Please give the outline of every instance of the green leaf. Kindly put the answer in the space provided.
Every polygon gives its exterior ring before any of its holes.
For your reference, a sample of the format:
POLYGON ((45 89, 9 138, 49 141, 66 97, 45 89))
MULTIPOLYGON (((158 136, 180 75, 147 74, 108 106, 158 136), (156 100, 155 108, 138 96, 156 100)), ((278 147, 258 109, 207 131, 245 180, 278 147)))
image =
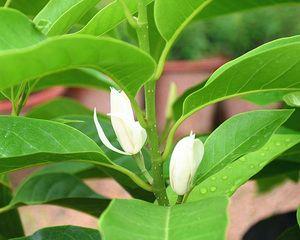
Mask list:
POLYGON ((49 121, 18 117, 0 116, 0 123, 0 173, 8 172, 27 167, 55 162, 59 162, 71 160, 78 160, 106 166, 111 166, 111 162, 104 154, 98 146, 89 138, 77 130, 65 125, 58 123, 49 121))
POLYGON ((31 20, 30 20, 23 14, 15 10, 7 8, 0 8, 0 51, 12 49, 17 49, 27 47, 38 43, 42 41, 46 38, 41 32, 39 32, 31 20))
POLYGON ((232 196, 235 191, 257 173, 263 169, 266 165, 286 151, 300 142, 300 134, 275 134, 265 146, 257 151, 248 154, 240 158, 234 162, 228 165, 220 171, 215 174, 198 185, 192 191, 189 196, 188 201, 197 201, 204 198, 220 195, 232 196))
POLYGON ((73 69, 71 70, 63 71, 45 77, 40 80, 36 85, 34 90, 37 91, 43 90, 43 89, 55 86, 73 87, 80 88, 89 88, 105 90, 109 90, 111 86, 116 88, 116 84, 112 81, 106 76, 95 70, 91 69, 73 69))
MULTIPOLYGON (((126 18, 124 10, 122 4, 118 1, 114 1, 99 11, 87 24, 83 29, 78 32, 79 33, 92 35, 97 36, 103 35, 113 29, 122 22, 126 20, 126 18)), ((137 11, 138 1, 136 0, 124 0, 125 3, 132 14, 135 14, 137 11)), ((145 4, 149 4, 154 0, 144 0, 145 4)))
POLYGON ((101 234, 104 239, 123 240, 131 240, 135 239, 144 240, 149 240, 150 235, 152 239, 161 240, 203 239, 218 240, 225 239, 225 234, 227 222, 227 208, 228 200, 224 197, 218 197, 202 200, 202 201, 169 207, 163 207, 137 200, 113 200, 108 209, 102 215, 99 222, 99 226, 101 234))
POLYGON ((267 44, 229 63, 224 65, 211 76, 206 85, 202 89, 198 90, 191 94, 185 99, 182 112, 181 122, 195 112, 211 104, 231 98, 253 93, 281 91, 282 92, 296 91, 300 89, 300 82, 299 78, 300 74, 300 63, 298 57, 300 50, 300 38, 298 36, 290 38, 283 39, 267 44))
POLYGON ((235 116, 226 121, 221 125, 209 136, 205 142, 205 152, 204 157, 198 169, 196 177, 196 183, 198 183, 209 177, 222 169, 228 164, 246 154, 257 150, 267 143, 272 134, 289 118, 293 111, 289 110, 260 110, 256 111, 243 113, 235 116))
POLYGON ((50 0, 48 3, 39 13, 34 19, 34 21, 39 28, 41 28, 43 33, 49 36, 53 36, 62 34, 67 32, 72 26, 74 24, 80 20, 85 14, 97 4, 101 0, 70 0, 66 1, 54 0, 50 0))
POLYGON ((34 118, 50 120, 61 117, 61 116, 72 115, 92 115, 92 111, 87 108, 74 100, 73 100, 69 98, 57 98, 55 99, 37 106, 36 107, 31 109, 26 115, 27 117, 34 118))
POLYGON ((217 17, 221 15, 248 10, 259 8, 261 7, 274 6, 281 4, 288 4, 299 3, 299 0, 262 0, 264 1, 258 0, 242 0, 244 1, 236 0, 219 0, 215 1, 211 1, 213 2, 199 14, 196 18, 199 19, 204 19, 208 18, 217 17))
MULTIPOLYGON (((81 211, 96 217, 99 217, 102 212, 109 204, 110 200, 103 197, 93 191, 79 179, 67 173, 46 173, 38 172, 26 179, 17 190, 13 198, 10 202, 3 210, 10 210, 22 206, 31 205, 50 204, 70 208, 81 211)), ((0 207, 0 212, 3 211, 0 207)))
POLYGON ((0 90, 13 86, 21 82, 43 77, 50 74, 69 69, 80 67, 89 67, 100 71, 111 77, 129 96, 133 97, 145 82, 149 80, 153 74, 155 69, 155 62, 151 57, 137 48, 123 42, 117 40, 106 38, 99 38, 88 36, 72 35, 74 36, 67 36, 46 40, 39 44, 37 44, 33 47, 15 51, 7 51, 0 53, 0 63, 1 67, 0 72, 1 77, 0 90))
POLYGON ((48 240, 52 239, 59 240, 101 240, 100 234, 97 230, 93 229, 84 228, 75 226, 60 226, 56 227, 52 227, 43 229, 38 231, 31 236, 14 239, 15 240, 48 240))
MULTIPOLYGON (((24 234, 19 214, 17 210, 11 210, 5 213, 1 213, 0 216, 1 221, 0 222, 0 239, 4 239, 2 240, 23 236, 24 234)), ((0 208, 5 206, 8 204, 12 197, 12 195, 11 191, 8 186, 5 185, 0 182, 0 208)))
POLYGON ((102 171, 101 171, 99 167, 95 167, 93 164, 81 162, 59 162, 61 163, 56 163, 47 165, 38 171, 38 174, 59 173, 67 173, 75 176, 79 178, 84 179, 100 178, 109 177, 102 171))

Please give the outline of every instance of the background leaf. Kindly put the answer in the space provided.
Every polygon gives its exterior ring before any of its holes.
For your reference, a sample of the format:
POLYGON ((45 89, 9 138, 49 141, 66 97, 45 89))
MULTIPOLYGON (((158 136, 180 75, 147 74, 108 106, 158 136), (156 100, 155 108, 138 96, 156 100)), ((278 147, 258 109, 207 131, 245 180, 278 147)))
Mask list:
MULTIPOLYGON (((24 234, 19 214, 17 210, 13 210, 0 214, 0 220, 1 218, 0 225, 0 239, 2 240, 23 236, 24 234)), ((10 201, 12 197, 12 193, 10 188, 0 182, 0 208, 6 206, 10 201)))
POLYGON ((84 15, 86 13, 96 5, 100 0, 70 0, 66 1, 54 0, 50 0, 47 4, 39 13, 34 19, 35 24, 41 28, 43 33, 49 36, 53 36, 62 34, 67 32, 72 26, 74 24, 80 20, 84 15))
POLYGON ((73 87, 80 88, 92 88, 94 89, 109 90, 111 86, 117 88, 116 84, 106 76, 95 70, 91 69, 72 69, 53 74, 42 78, 36 85, 34 90, 37 91, 43 90, 43 89, 55 86, 73 87))
POLYGON ((48 240, 52 239, 59 240, 81 240, 85 239, 94 240, 102 240, 98 231, 94 229, 90 229, 74 226, 60 226, 58 227, 52 227, 43 229, 38 231, 34 234, 32 236, 19 238, 13 240, 48 240))
POLYGON ((170 239, 174 240, 189 239, 203 239, 218 240, 225 239, 225 234, 227 222, 226 211, 228 200, 223 197, 215 197, 197 202, 169 207, 164 207, 136 200, 114 200, 109 207, 101 217, 99 223, 100 231, 104 239, 125 240, 139 239, 140 240, 148 240, 150 235, 153 239, 162 240, 170 239), (124 227, 126 223, 126 228, 124 227))
POLYGON ((34 118, 50 120, 64 116, 72 114, 73 115, 92 115, 92 111, 84 106, 78 102, 69 98, 57 98, 55 99, 37 106, 31 109, 26 115, 27 117, 34 118))
MULTIPOLYGON (((78 32, 78 33, 99 36, 108 32, 113 29, 122 22, 126 20, 126 18, 122 4, 118 1, 113 1, 113 2, 109 4, 99 11, 86 25, 83 29, 78 32)), ((138 1, 136 0, 124 0, 125 3, 128 8, 133 15, 137 12, 138 1)), ((145 4, 149 4, 154 0, 144 0, 145 4)))
POLYGON ((46 173, 38 172, 27 178, 18 188, 15 195, 6 207, 6 210, 15 208, 26 205, 33 205, 50 204, 70 208, 81 211, 96 217, 99 217, 102 212, 109 204, 110 200, 103 197, 93 191, 79 179, 67 173, 46 173))

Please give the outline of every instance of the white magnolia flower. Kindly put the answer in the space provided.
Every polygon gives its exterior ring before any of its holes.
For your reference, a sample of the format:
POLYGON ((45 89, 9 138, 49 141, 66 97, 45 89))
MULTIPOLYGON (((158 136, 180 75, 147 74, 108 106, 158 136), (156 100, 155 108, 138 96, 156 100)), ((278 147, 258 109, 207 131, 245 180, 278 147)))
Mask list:
POLYGON ((146 130, 142 128, 139 122, 134 120, 134 115, 129 98, 128 98, 124 92, 120 92, 113 88, 111 88, 110 100, 111 102, 111 113, 107 115, 111 116, 111 122, 116 135, 119 142, 123 150, 123 151, 116 148, 110 143, 105 134, 97 118, 96 108, 94 111, 94 122, 96 126, 99 136, 103 144, 111 150, 121 154, 128 155, 133 155, 139 153, 146 141, 147 137, 146 130))
POLYGON ((170 166, 169 168, 170 180, 171 186, 174 192, 175 192, 179 195, 183 195, 189 191, 194 176, 201 161, 202 161, 204 153, 204 146, 200 139, 195 139, 195 135, 191 133, 191 135, 180 140, 176 145, 171 156, 170 166))

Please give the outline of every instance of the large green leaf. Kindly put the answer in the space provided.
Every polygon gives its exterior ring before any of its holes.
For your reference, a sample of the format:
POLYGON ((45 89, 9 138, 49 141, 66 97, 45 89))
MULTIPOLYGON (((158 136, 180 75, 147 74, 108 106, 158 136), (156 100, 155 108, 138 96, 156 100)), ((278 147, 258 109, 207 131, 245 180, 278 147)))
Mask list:
POLYGON ((58 123, 49 121, 18 117, 1 116, 0 119, 0 147, 0 173, 3 173, 12 171, 26 167, 54 162, 58 162, 70 160, 84 160, 88 162, 108 166, 112 164, 99 147, 89 138, 77 130, 68 126, 58 123))
POLYGON ((48 3, 39 13, 34 19, 35 24, 42 29, 42 32, 49 36, 53 36, 62 34, 67 32, 70 28, 74 24, 80 20, 85 14, 97 4, 101 0, 70 0, 66 1, 56 0, 50 0, 48 3))
POLYGON ((99 217, 102 212, 109 204, 110 200, 103 197, 93 191, 79 179, 70 174, 64 173, 45 173, 39 172, 27 178, 17 190, 14 196, 7 206, 3 209, 0 208, 0 212, 5 210, 6 211, 25 205, 30 205, 51 204, 70 208, 87 213, 96 217, 99 217))
POLYGON ((47 38, 40 32, 37 29, 31 20, 30 20, 23 14, 15 10, 6 8, 0 8, 0 51, 5 50, 11 49, 22 48, 30 46, 35 44, 47 38))
MULTIPOLYGON (((10 211, 3 213, 0 214, 0 239, 2 240, 23 236, 24 234, 21 221, 17 210, 10 210, 10 211)), ((5 206, 8 204, 12 197, 11 189, 7 186, 5 185, 0 182, 0 208, 5 206)))
POLYGON ((283 92, 296 91, 300 89, 300 63, 298 57, 300 50, 300 36, 284 39, 261 47, 223 66, 213 74, 206 85, 201 89, 196 91, 188 96, 185 100, 183 105, 183 109, 177 109, 177 116, 182 115, 179 123, 200 109, 211 104, 230 98, 258 92, 270 92, 279 91, 283 92))
POLYGON ((203 239, 218 240, 225 239, 225 235, 227 222, 227 209, 228 200, 224 197, 218 197, 202 200, 202 201, 169 207, 163 207, 137 200, 114 200, 109 207, 103 214, 100 219, 99 224, 100 231, 104 239, 123 240, 134 240, 132 239, 147 240, 152 239, 161 240, 203 239))
POLYGON ((300 142, 300 134, 275 134, 265 146, 259 150, 248 154, 240 158, 234 162, 228 165, 220 171, 196 186, 190 194, 188 201, 197 201, 200 199, 220 195, 224 195, 230 196, 241 186, 273 160, 280 156, 284 152, 300 142))
POLYGON ((93 69, 73 69, 71 70, 63 71, 45 77, 40 80, 36 85, 34 90, 36 91, 55 86, 74 87, 79 88, 77 87, 84 88, 93 88, 105 90, 109 90, 110 86, 115 86, 115 83, 106 76, 93 69))
POLYGON ((267 143, 269 139, 272 135, 289 117, 293 112, 290 110, 262 110, 260 111, 256 111, 244 113, 235 116, 226 121, 220 126, 209 136, 205 142, 205 152, 204 157, 198 169, 196 182, 198 183, 219 171, 233 161, 246 154, 257 150, 267 143))
MULTIPOLYGON (((127 19, 126 18, 125 13, 122 5, 120 1, 116 0, 118 1, 113 1, 113 2, 102 9, 91 19, 83 29, 79 31, 79 33, 88 34, 96 36, 99 36, 113 29, 122 22, 127 19)), ((125 3, 132 14, 135 14, 137 11, 138 1, 136 0, 124 0, 125 3)), ((154 0, 144 0, 145 3, 148 4, 152 2, 154 0)))
POLYGON ((23 81, 27 81, 45 76, 60 71, 80 67, 88 67, 96 69, 104 73, 109 76, 128 94, 133 97, 145 82, 153 75, 155 68, 155 63, 153 59, 139 49, 120 41, 107 38, 99 38, 88 36, 83 36, 78 35, 74 36, 67 36, 46 40, 29 48, 22 49, 17 51, 7 51, 0 53, 0 90, 6 89, 23 81))
POLYGON ((100 234, 97 230, 93 229, 84 228, 75 226, 59 226, 57 227, 53 227, 47 228, 40 230, 32 235, 33 236, 24 237, 13 239, 16 240, 101 240, 100 234))

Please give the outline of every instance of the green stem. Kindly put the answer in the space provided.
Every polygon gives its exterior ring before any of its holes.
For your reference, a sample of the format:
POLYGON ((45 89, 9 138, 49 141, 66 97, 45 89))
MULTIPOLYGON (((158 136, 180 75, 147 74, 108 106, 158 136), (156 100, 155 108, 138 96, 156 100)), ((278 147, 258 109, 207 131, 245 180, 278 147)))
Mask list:
MULTIPOLYGON (((160 153, 159 148, 159 142, 157 130, 156 116, 155 97, 155 93, 156 83, 152 78, 145 86, 146 112, 147 126, 147 131, 150 149, 151 160, 152 160, 153 191, 159 205, 168 206, 169 202, 166 192, 166 188, 163 175, 163 164, 160 153)), ((148 29, 148 25, 147 8, 143 0, 139 0, 138 5, 138 24, 137 31, 139 42, 140 48, 146 52, 150 54, 149 34, 148 29)))
POLYGON ((133 155, 133 157, 135 160, 137 164, 137 165, 141 171, 141 172, 150 184, 153 184, 153 179, 152 177, 146 168, 144 158, 142 153, 141 152, 135 155, 133 155))
POLYGON ((131 179, 139 186, 145 190, 151 192, 152 192, 152 187, 148 184, 145 182, 135 174, 127 169, 118 165, 114 164, 115 165, 105 164, 98 164, 106 167, 114 169, 126 175, 131 179))
POLYGON ((177 202, 176 200, 176 205, 182 204, 184 199, 184 195, 178 195, 177 202))
POLYGON ((137 28, 137 24, 136 20, 132 15, 129 9, 124 0, 120 0, 120 2, 124 10, 125 15, 129 24, 134 28, 136 29, 137 28))
POLYGON ((4 8, 8 8, 12 1, 13 0, 7 0, 4 6, 4 8))

